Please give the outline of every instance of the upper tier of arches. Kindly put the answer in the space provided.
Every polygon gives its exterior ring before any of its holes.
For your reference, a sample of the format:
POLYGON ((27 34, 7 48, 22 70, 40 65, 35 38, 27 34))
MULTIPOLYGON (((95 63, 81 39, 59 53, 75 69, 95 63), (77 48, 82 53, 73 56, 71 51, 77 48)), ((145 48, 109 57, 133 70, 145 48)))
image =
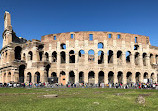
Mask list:
POLYGON ((71 41, 77 40, 82 41, 86 40, 90 41, 99 40, 97 41, 109 40, 107 41, 114 40, 123 41, 136 43, 149 44, 149 38, 150 37, 141 35, 125 33, 115 32, 111 32, 95 31, 82 31, 80 32, 69 32, 65 33, 51 34, 43 36, 42 35, 41 41, 44 42, 50 42, 55 41, 53 42, 61 41, 63 42, 68 40, 71 41))

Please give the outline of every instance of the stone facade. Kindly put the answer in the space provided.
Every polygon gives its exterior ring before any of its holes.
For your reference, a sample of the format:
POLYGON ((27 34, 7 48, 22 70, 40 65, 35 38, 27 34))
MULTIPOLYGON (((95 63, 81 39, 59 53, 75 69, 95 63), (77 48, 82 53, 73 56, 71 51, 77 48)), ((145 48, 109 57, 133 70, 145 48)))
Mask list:
POLYGON ((149 37, 140 35, 134 34, 115 32, 90 31, 72 32, 53 34, 42 36, 41 41, 33 39, 28 41, 21 37, 17 37, 15 33, 12 29, 11 22, 11 17, 9 12, 5 12, 4 21, 3 43, 3 47, 0 52, 1 53, 0 72, 0 82, 4 83, 13 82, 30 82, 34 83, 39 82, 47 82, 60 83, 65 84, 69 82, 74 83, 94 83, 92 84, 103 83, 107 84, 110 83, 118 83, 122 82, 124 84, 129 83, 144 82, 145 79, 157 83, 157 78, 158 74, 157 70, 158 58, 158 47, 151 46, 149 39, 149 37))

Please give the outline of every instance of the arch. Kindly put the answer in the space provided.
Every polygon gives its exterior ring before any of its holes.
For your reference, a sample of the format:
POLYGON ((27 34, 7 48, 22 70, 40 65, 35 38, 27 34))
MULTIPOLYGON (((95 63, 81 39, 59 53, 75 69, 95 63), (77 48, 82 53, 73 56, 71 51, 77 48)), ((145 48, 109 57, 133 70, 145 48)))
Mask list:
POLYGON ((123 72, 119 71, 117 75, 118 83, 123 83, 123 80, 122 82, 123 78, 123 72))
POLYGON ((130 51, 126 51, 126 63, 130 63, 131 61, 131 52, 130 51))
POLYGON ((84 83, 84 72, 80 71, 82 72, 79 72, 79 83, 84 83))
POLYGON ((58 83, 58 78, 56 72, 53 72, 51 73, 52 83, 58 83))
POLYGON ((139 49, 139 45, 134 45, 134 50, 138 50, 139 49))
POLYGON ((66 75, 66 74, 63 70, 62 72, 61 70, 60 75, 66 75))
POLYGON ((66 84, 65 78, 66 74, 64 71, 61 71, 60 74, 59 78, 60 76, 60 83, 64 85, 66 84))
POLYGON ((122 51, 118 50, 120 51, 117 51, 117 63, 120 65, 122 65, 122 51))
POLYGON ((20 83, 24 83, 24 75, 25 65, 20 65, 19 68, 19 81, 20 83))
POLYGON ((102 51, 98 51, 98 64, 103 64, 104 62, 104 52, 102 51))
POLYGON ((48 77, 50 67, 49 63, 45 68, 47 76, 48 77))
POLYGON ((140 55, 137 51, 135 54, 135 65, 139 65, 139 57, 140 55))
POLYGON ((94 84, 95 82, 95 73, 92 71, 91 70, 88 74, 88 83, 90 84, 94 84))
POLYGON ((32 60, 33 58, 33 54, 31 50, 30 52, 29 50, 28 55, 29 60, 32 60))
POLYGON ((16 61, 17 60, 21 60, 21 54, 22 48, 20 46, 16 46, 14 52, 16 61))
POLYGON ((42 50, 44 47, 44 45, 39 45, 38 48, 38 50, 42 50))
POLYGON ((9 72, 8 75, 8 82, 11 82, 11 72, 9 72))
POLYGON ((28 72, 27 75, 27 81, 30 83, 32 81, 32 77, 31 72, 28 72))
POLYGON ((62 51, 61 53, 60 51, 61 63, 66 63, 66 55, 64 51, 62 51))
POLYGON ((60 46, 61 49, 66 49, 66 44, 64 43, 63 42, 60 46))
POLYGON ((88 60, 89 62, 93 62, 95 59, 95 55, 94 57, 95 54, 94 49, 93 51, 92 49, 88 51, 88 60))
POLYGON ((99 73, 98 79, 98 83, 104 83, 104 73, 105 72, 101 71, 99 73))
POLYGON ((99 42, 98 45, 98 49, 100 49, 104 48, 104 46, 102 42, 99 42))
POLYGON ((39 52, 39 58, 41 62, 42 60, 43 52, 39 52))
POLYGON ((149 73, 145 72, 143 77, 145 78, 143 79, 148 79, 148 74, 149 73))
POLYGON ((74 71, 70 71, 69 74, 69 82, 73 84, 74 82, 75 84, 75 75, 74 71))
POLYGON ((114 74, 111 70, 108 74, 108 83, 112 84, 113 82, 114 84, 114 74))
POLYGON ((39 83, 40 81, 40 73, 37 71, 34 76, 35 82, 35 83, 39 83))
POLYGON ((143 55, 143 65, 146 66, 147 64, 146 63, 147 53, 143 53, 142 57, 143 55))
POLYGON ((77 60, 80 62, 84 62, 85 55, 85 51, 84 50, 80 50, 78 54, 79 59, 77 60))
POLYGON ((46 61, 49 61, 49 55, 46 51, 45 53, 46 61))
POLYGON ((52 54, 52 62, 57 62, 57 52, 55 50, 52 54))
POLYGON ((69 63, 75 63, 75 53, 72 49, 69 53, 69 63))
POLYGON ((140 76, 141 76, 140 72, 136 72, 135 79, 136 79, 136 83, 139 83, 140 81, 140 76))
POLYGON ((119 34, 117 34, 117 39, 121 39, 121 35, 119 34))
POLYGON ((127 80, 127 84, 132 83, 132 73, 131 72, 127 72, 127 76, 126 74, 127 80))
POLYGON ((108 52, 108 63, 113 63, 113 52, 114 51, 110 50, 108 52))

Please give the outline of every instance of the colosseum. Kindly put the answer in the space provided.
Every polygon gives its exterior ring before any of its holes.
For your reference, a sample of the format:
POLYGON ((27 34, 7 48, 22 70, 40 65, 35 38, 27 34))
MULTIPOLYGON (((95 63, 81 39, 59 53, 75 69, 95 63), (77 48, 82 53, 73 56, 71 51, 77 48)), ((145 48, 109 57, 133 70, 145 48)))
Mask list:
POLYGON ((6 11, 4 15, 4 31, 2 35, 3 39, 3 46, 0 52, 1 56, 0 63, 0 83, 20 82, 21 83, 25 82, 40 83, 47 82, 63 84, 64 85, 68 83, 82 83, 95 84, 102 83, 106 84, 111 83, 121 83, 125 84, 129 83, 146 82, 152 82, 157 83, 158 71, 158 47, 153 46, 150 44, 149 37, 141 35, 125 33, 115 32, 91 31, 70 32, 53 34, 46 35, 41 37, 41 41, 33 39, 32 40, 27 40, 21 37, 17 37, 15 32, 13 31, 11 23, 11 17, 10 13, 6 11))

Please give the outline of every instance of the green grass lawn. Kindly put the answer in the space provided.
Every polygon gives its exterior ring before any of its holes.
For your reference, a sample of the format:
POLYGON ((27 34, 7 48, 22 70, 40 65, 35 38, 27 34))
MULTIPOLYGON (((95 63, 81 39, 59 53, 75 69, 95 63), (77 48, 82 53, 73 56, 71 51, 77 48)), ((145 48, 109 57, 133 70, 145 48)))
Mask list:
POLYGON ((0 88, 0 111, 158 111, 158 90, 151 90, 129 89, 105 89, 99 88, 53 88, 55 89, 47 88, 36 88, 32 89, 22 88, 0 88), (136 103, 136 99, 140 94, 144 97, 146 101, 145 104, 140 104, 136 103), (58 94, 58 97, 54 98, 43 98, 42 95, 46 95, 47 94, 58 94), (118 96, 117 93, 121 93, 118 96))

